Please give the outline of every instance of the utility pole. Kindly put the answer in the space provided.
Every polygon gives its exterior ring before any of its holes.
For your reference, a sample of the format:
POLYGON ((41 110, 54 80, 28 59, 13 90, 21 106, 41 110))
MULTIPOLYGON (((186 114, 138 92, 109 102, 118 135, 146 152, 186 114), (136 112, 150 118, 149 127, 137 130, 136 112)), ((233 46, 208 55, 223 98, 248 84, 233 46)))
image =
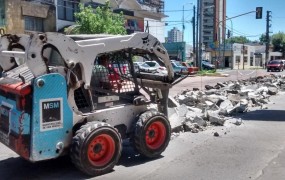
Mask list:
POLYGON ((196 64, 199 69, 200 69, 199 56, 199 38, 198 40, 199 36, 199 29, 198 29, 200 24, 199 22, 199 18, 200 18, 202 17, 199 17, 200 7, 200 0, 197 0, 197 16, 196 21, 197 19, 196 24, 196 54, 195 52, 196 56, 196 64))
POLYGON ((199 3, 199 9, 198 7, 199 16, 200 20, 199 18, 199 35, 198 50, 198 57, 199 65, 199 69, 202 70, 202 10, 203 10, 202 6, 202 2, 201 0, 197 3, 199 3))
POLYGON ((244 59, 245 60, 244 56, 245 52, 245 48, 244 43, 246 42, 243 42, 242 51, 243 51, 242 55, 243 53, 243 71, 244 69, 245 63, 244 59))
POLYGON ((271 25, 270 23, 271 19, 271 11, 267 11, 266 20, 266 49, 265 51, 266 55, 265 60, 265 64, 267 64, 269 60, 269 46, 270 42, 269 33, 270 33, 269 29, 271 25))
POLYGON ((149 33, 149 22, 147 20, 147 26, 146 24, 145 32, 149 33))
POLYGON ((195 22, 196 24, 195 17, 196 14, 195 9, 195 4, 193 7, 193 16, 192 20, 193 34, 193 60, 195 63, 196 68, 198 64, 197 58, 196 60, 196 48, 195 33, 195 22))
POLYGON ((223 40, 223 54, 222 63, 220 64, 222 64, 221 68, 223 69, 224 66, 225 68, 225 51, 226 47, 225 38, 226 34, 225 36, 226 31, 226 27, 224 26, 223 40))
POLYGON ((182 22, 183 20, 182 27, 182 42, 184 42, 184 31, 185 27, 184 20, 184 4, 183 7, 183 11, 182 22))

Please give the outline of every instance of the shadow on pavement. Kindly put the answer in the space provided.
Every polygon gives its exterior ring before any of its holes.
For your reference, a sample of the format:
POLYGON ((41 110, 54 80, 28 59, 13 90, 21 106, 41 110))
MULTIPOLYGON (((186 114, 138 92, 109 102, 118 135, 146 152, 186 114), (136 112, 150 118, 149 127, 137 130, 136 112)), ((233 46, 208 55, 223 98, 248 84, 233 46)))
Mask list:
MULTIPOLYGON (((92 178, 93 177, 87 176, 77 169, 73 164, 68 156, 64 156, 57 159, 44 161, 35 163, 30 162, 20 157, 12 158, 5 159, 0 161, 0 179, 27 179, 31 180, 32 179, 77 179, 75 180, 92 178)), ((120 159, 117 164, 125 167, 129 167, 138 165, 146 163, 160 158, 164 156, 154 159, 145 158, 134 151, 132 147, 129 144, 125 145, 124 143, 122 154, 120 159)))
POLYGON ((121 165, 127 167, 135 166, 157 160, 164 157, 162 155, 157 158, 147 158, 134 151, 133 147, 128 143, 124 143, 122 154, 120 159, 118 163, 118 165, 121 165))
POLYGON ((53 160, 44 161, 35 163, 30 162, 22 158, 18 157, 16 158, 9 158, 5 160, 0 161, 0 179, 56 179, 84 179, 89 178, 75 168, 68 157, 63 157, 53 160))
POLYGON ((235 117, 240 118, 243 120, 261 121, 285 121, 285 110, 257 110, 253 111, 247 112, 238 116, 235 117))

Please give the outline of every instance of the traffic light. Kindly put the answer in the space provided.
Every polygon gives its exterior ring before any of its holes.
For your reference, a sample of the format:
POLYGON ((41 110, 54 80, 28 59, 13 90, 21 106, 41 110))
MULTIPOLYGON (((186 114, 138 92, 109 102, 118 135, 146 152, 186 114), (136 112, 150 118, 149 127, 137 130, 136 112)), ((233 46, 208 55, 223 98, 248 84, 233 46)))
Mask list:
POLYGON ((262 7, 256 7, 256 19, 262 19, 262 7))
POLYGON ((230 38, 231 36, 231 31, 229 29, 227 33, 227 38, 230 38))

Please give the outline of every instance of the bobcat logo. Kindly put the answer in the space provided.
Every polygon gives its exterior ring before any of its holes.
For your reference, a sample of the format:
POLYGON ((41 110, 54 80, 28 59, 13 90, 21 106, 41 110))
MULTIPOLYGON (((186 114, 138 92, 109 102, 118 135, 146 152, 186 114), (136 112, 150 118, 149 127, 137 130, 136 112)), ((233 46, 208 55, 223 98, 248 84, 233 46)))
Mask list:
POLYGON ((149 36, 148 36, 144 38, 142 38, 143 42, 143 44, 147 44, 150 40, 149 41, 149 36))

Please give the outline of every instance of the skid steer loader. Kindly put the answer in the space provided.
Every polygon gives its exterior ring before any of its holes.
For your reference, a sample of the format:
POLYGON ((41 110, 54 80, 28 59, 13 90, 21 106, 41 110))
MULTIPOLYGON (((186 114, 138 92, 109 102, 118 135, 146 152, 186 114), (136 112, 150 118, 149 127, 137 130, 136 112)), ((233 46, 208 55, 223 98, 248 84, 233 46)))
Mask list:
POLYGON ((65 35, 58 33, 35 33, 30 35, 10 34, 2 35, 0 39, 0 65, 1 69, 0 88, 0 141, 22 157, 32 162, 53 159, 69 153, 72 161, 78 169, 89 175, 94 176, 109 172, 116 164, 121 156, 122 146, 122 140, 128 139, 133 146, 141 155, 151 158, 157 157, 167 148, 171 134, 171 129, 167 114, 168 92, 175 80, 172 67, 166 50, 156 38, 147 33, 137 33, 130 35, 65 35), (167 75, 156 72, 148 73, 134 70, 133 61, 148 60, 155 61, 167 68, 167 75))

